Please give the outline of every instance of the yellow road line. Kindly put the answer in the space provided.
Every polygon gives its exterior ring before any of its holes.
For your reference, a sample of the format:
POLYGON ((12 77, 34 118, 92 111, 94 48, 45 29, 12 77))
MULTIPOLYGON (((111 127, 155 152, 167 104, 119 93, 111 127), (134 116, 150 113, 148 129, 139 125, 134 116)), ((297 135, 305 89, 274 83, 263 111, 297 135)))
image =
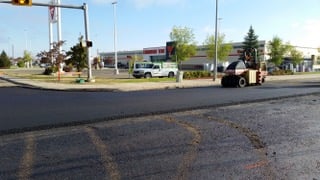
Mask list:
MULTIPOLYGON (((101 139, 97 134, 93 128, 87 127, 85 130, 89 136, 91 140, 95 146, 97 150, 100 154, 102 161, 106 171, 107 172, 110 174, 110 178, 113 180, 119 180, 121 179, 120 172, 119 172, 117 164, 114 161, 111 154, 110 153, 107 146, 101 139)), ((105 179, 109 179, 108 177, 105 179)))
POLYGON ((29 135, 26 136, 25 141, 26 146, 25 149, 24 153, 21 160, 18 175, 18 179, 21 180, 25 180, 30 179, 31 173, 32 175, 32 171, 34 160, 34 156, 36 147, 35 140, 34 136, 29 134, 29 135))

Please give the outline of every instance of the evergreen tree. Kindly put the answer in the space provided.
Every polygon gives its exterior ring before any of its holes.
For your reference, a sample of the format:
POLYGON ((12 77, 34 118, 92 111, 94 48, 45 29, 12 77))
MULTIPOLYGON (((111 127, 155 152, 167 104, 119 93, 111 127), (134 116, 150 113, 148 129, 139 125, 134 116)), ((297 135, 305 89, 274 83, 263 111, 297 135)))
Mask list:
MULTIPOLYGON (((250 49, 257 49, 258 51, 259 46, 258 35, 256 35, 254 30, 252 26, 250 26, 249 30, 246 36, 245 36, 242 49, 243 49, 243 51, 250 49)), ((243 54, 241 54, 240 57, 240 59, 243 59, 244 58, 243 54)), ((258 52, 257 56, 259 57, 259 51, 256 52, 258 52)))
POLYGON ((5 52, 6 51, 2 51, 2 52, 0 56, 0 68, 9 68, 11 66, 11 62, 10 62, 9 58, 5 52))
POLYGON ((87 53, 83 47, 81 47, 80 43, 79 43, 69 49, 71 50, 66 53, 67 57, 70 57, 66 60, 66 64, 68 65, 70 64, 76 67, 77 71, 80 72, 85 68, 88 67, 87 60, 86 62, 87 57, 87 53))

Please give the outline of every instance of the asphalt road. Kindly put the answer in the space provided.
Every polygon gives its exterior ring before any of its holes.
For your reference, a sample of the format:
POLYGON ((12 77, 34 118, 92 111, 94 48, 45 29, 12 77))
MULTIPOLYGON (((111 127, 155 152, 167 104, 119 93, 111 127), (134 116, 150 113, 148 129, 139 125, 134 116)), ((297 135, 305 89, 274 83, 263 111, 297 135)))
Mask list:
MULTIPOLYGON (((320 111, 320 94, 292 97, 252 103, 245 103, 158 115, 128 118, 76 126, 5 135, 0 136, 0 179, 106 179, 220 179, 285 179, 292 180, 309 179, 313 180, 320 179, 320 125, 319 121, 320 111)), ((27 121, 33 120, 28 117, 23 120, 27 121)))
POLYGON ((179 89, 130 92, 70 92, 48 91, 21 88, 17 87, 0 88, 0 97, 1 101, 0 106, 1 111, 0 118, 0 134, 32 129, 40 129, 68 125, 109 120, 126 117, 155 114, 210 107, 239 103, 258 101, 269 99, 307 94, 320 92, 320 84, 319 80, 310 79, 308 80, 295 80, 279 82, 271 82, 267 83, 262 86, 249 87, 240 89, 236 88, 222 88, 219 86, 203 88, 179 89))

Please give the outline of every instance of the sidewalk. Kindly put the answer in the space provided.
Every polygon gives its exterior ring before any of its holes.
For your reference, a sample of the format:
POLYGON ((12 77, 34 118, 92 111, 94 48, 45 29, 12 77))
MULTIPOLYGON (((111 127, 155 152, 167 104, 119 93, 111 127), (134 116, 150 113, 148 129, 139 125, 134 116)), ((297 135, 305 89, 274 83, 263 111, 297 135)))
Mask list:
MULTIPOLYGON (((58 83, 51 83, 47 82, 35 81, 28 79, 19 78, 13 77, 8 76, 4 74, 0 74, 0 79, 8 81, 15 84, 19 86, 30 88, 49 90, 74 91, 122 91, 124 92, 129 91, 152 90, 171 89, 186 88, 205 87, 216 86, 220 86, 220 78, 213 82, 213 79, 206 79, 184 80, 180 83, 176 82, 154 82, 132 83, 121 83, 99 84, 92 83, 78 84, 67 84, 56 82, 58 83)), ((310 74, 306 75, 298 75, 276 76, 268 76, 266 81, 273 81, 282 80, 312 78, 320 80, 320 74, 310 74)))

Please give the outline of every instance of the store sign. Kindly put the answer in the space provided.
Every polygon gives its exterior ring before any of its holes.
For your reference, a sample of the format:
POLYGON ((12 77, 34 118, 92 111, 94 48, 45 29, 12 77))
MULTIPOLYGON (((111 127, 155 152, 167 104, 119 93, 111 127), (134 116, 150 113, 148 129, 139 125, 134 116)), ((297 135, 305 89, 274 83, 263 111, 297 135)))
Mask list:
MULTIPOLYGON (((49 6, 49 19, 50 23, 56 23, 58 20, 57 11, 57 7, 51 6, 49 6)), ((57 4, 57 2, 58 1, 55 0, 51 1, 51 4, 57 4)))
POLYGON ((173 41, 169 41, 171 42, 167 42, 166 45, 166 59, 171 59, 172 56, 175 55, 175 49, 176 51, 175 47, 176 49, 175 44, 175 42, 173 41))

